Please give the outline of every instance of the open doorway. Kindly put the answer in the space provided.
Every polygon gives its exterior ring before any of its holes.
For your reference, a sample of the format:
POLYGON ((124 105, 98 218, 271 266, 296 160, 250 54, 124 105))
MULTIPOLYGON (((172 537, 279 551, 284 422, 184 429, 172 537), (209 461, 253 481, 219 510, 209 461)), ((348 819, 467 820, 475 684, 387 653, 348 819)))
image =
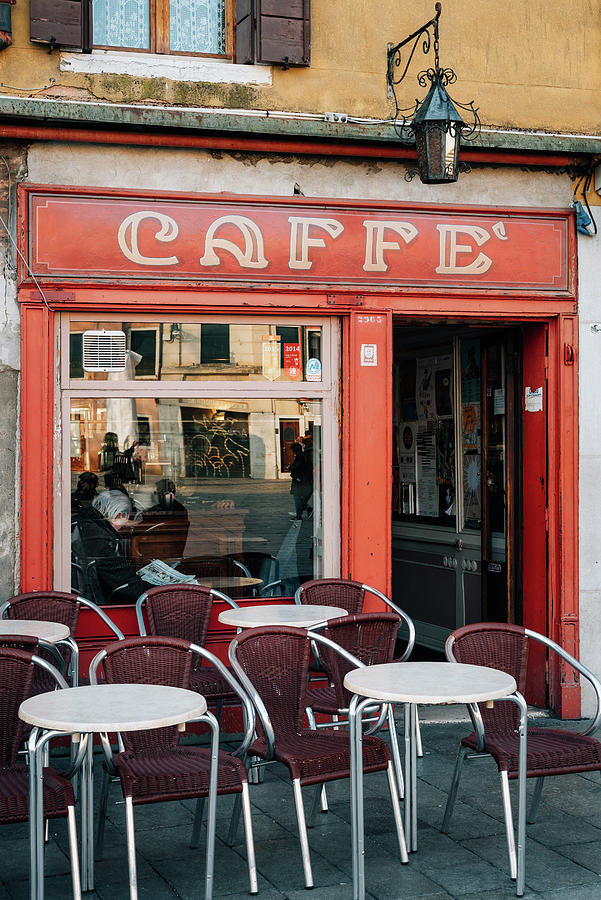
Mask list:
MULTIPOLYGON (((479 621, 523 622, 522 562, 522 372, 523 332, 519 327, 509 328, 453 325, 419 326, 394 325, 393 397, 392 598, 409 613, 416 625, 418 646, 430 652, 442 653, 447 635, 459 626, 479 621)), ((542 393, 530 402, 542 405, 542 393)))

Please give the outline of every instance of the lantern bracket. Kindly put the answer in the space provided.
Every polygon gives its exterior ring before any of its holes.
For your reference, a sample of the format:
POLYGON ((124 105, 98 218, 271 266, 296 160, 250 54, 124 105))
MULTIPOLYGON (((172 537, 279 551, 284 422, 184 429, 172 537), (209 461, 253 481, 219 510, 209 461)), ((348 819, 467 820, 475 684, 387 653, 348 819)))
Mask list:
POLYGON ((462 140, 473 140, 480 134, 481 126, 478 110, 473 101, 464 105, 448 95, 446 87, 457 82, 457 76, 453 69, 441 67, 439 57, 439 21, 442 10, 441 2, 435 2, 435 16, 410 35, 395 45, 389 44, 387 54, 387 83, 389 95, 394 101, 395 107, 393 122, 396 131, 401 140, 413 143, 415 136, 413 125, 416 115, 425 102, 416 99, 412 107, 404 108, 400 107, 395 89, 404 79, 420 42, 422 53, 427 56, 434 49, 434 65, 419 72, 416 78, 420 87, 425 88, 430 82, 430 91, 435 84, 439 86, 453 106, 469 114, 469 122, 465 122, 459 117, 449 125, 449 129, 460 130, 462 140), (401 50, 411 45, 404 63, 401 50))

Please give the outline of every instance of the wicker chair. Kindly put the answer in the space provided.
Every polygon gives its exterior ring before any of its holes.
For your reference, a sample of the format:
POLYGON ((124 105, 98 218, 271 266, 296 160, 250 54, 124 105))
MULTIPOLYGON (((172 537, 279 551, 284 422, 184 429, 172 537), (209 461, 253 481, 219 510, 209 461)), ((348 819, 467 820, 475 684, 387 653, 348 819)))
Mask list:
POLYGON ((264 551, 248 550, 238 553, 228 554, 228 558, 244 566, 252 577, 260 578, 262 583, 253 589, 253 595, 258 597, 283 595, 284 585, 280 578, 280 567, 278 559, 271 554, 264 551))
MULTIPOLYGON (((365 666, 393 662, 394 652, 400 617, 393 613, 363 613, 330 620, 322 630, 323 635, 348 652, 365 666)), ((344 687, 344 676, 355 666, 346 659, 326 646, 321 653, 331 677, 330 685, 313 687, 307 691, 306 702, 308 719, 312 729, 330 727, 332 723, 316 723, 314 713, 331 717, 336 724, 349 724, 345 720, 352 695, 344 687)), ((387 708, 391 747, 400 796, 403 797, 403 779, 398 742, 392 707, 387 708)), ((378 715, 376 728, 380 725, 382 717, 378 715)), ((321 809, 325 811, 325 802, 321 809)))
MULTIPOLYGON (((59 672, 35 654, 16 647, 0 646, 0 742, 0 824, 9 825, 29 821, 29 786, 27 765, 17 763, 17 756, 28 728, 19 718, 18 711, 21 703, 31 695, 37 669, 43 669, 59 687, 68 687, 59 672)), ((46 819, 67 817, 68 823, 73 892, 74 900, 80 900, 81 896, 73 787, 69 781, 52 768, 43 767, 43 812, 46 819)), ((32 877, 36 879, 36 873, 32 871, 32 877)))
MULTIPOLYGON (((71 637, 65 644, 65 665, 70 674, 70 680, 73 687, 79 684, 79 652, 74 639, 82 606, 89 609, 97 615, 117 639, 123 639, 123 634, 106 613, 92 601, 72 593, 53 591, 35 591, 13 596, 0 607, 0 618, 23 619, 57 622, 65 625, 70 629, 71 637)), ((41 678, 35 678, 38 682, 48 683, 46 677, 43 673, 41 678)), ((51 685, 43 690, 53 689, 51 685)))
MULTIPOLYGON (((300 603, 341 607, 347 610, 348 616, 362 613, 366 595, 371 594, 384 603, 389 610, 399 616, 407 630, 407 641, 401 654, 388 661, 402 662, 408 659, 413 649, 415 641, 415 627, 410 617, 384 594, 372 586, 352 580, 339 578, 325 578, 306 582, 297 589, 295 596, 296 603, 300 603)), ((312 668, 324 671, 332 682, 333 674, 327 671, 327 665, 314 653, 315 664, 312 668)), ((421 734, 418 719, 417 724, 417 756, 423 757, 421 734)))
MULTIPOLYGON (((286 627, 264 627, 241 632, 230 644, 229 656, 235 673, 253 700, 258 717, 256 738, 247 752, 260 760, 259 765, 273 761, 283 763, 288 769, 293 786, 306 888, 313 887, 313 881, 301 788, 310 785, 318 785, 315 801, 319 798, 322 784, 350 776, 350 745, 348 732, 342 731, 314 731, 304 726, 304 709, 312 638, 344 655, 345 651, 324 638, 301 629, 286 627)), ((385 742, 374 736, 364 736, 363 743, 365 773, 387 771, 401 858, 406 862, 407 856, 394 773, 389 749, 385 742)), ((358 660, 346 654, 353 665, 361 665, 358 660)))
MULTIPOLYGON (((190 846, 199 847, 204 799, 208 796, 211 748, 179 745, 179 733, 176 726, 148 731, 122 733, 123 751, 113 756, 108 745, 104 742, 107 764, 100 809, 97 845, 98 856, 102 854, 110 777, 118 775, 126 805, 130 883, 136 882, 133 806, 171 800, 198 799, 190 846)), ((167 685, 189 688, 196 658, 201 657, 209 660, 237 696, 245 711, 245 737, 239 749, 235 754, 218 751, 217 794, 222 795, 234 794, 241 796, 246 830, 246 843, 251 895, 258 892, 247 771, 239 756, 244 756, 254 734, 254 710, 247 696, 224 665, 209 652, 187 641, 174 638, 146 636, 113 643, 98 653, 90 665, 90 682, 97 683, 100 665, 107 683, 142 683, 167 685)))
MULTIPOLYGON (((213 601, 219 599, 236 609, 238 605, 225 594, 201 585, 185 584, 175 584, 150 589, 139 598, 136 605, 136 613, 140 634, 178 638, 202 647, 206 645, 213 601), (148 624, 147 630, 144 613, 148 624)), ((205 696, 208 704, 217 706, 218 716, 224 703, 238 703, 240 698, 227 679, 213 665, 201 665, 202 660, 195 658, 190 679, 190 688, 205 696)))
MULTIPOLYGON (((534 822, 542 790, 544 777, 548 776, 601 770, 601 742, 590 736, 601 723, 601 683, 589 670, 549 638, 523 627, 499 623, 480 623, 459 628, 448 637, 445 654, 450 661, 488 666, 507 672, 514 677, 520 694, 528 696, 527 671, 529 643, 534 640, 553 651, 591 683, 596 695, 596 713, 590 726, 582 733, 553 728, 535 727, 527 729, 527 777, 537 779, 532 800, 529 821, 534 822)), ((483 738, 479 740, 476 731, 462 739, 441 830, 446 833, 449 828, 464 760, 488 754, 495 760, 501 779, 511 877, 519 879, 508 781, 517 778, 519 759, 519 711, 513 703, 496 702, 491 710, 480 704, 471 710, 475 728, 484 727, 483 738)))
MULTIPOLYGON (((201 584, 203 579, 233 578, 250 577, 250 573, 247 567, 240 562, 228 556, 194 556, 184 558, 173 567, 178 571, 187 575, 193 575, 201 584)), ((230 587, 229 592, 232 597, 238 599, 252 595, 252 591, 247 587, 230 587)))

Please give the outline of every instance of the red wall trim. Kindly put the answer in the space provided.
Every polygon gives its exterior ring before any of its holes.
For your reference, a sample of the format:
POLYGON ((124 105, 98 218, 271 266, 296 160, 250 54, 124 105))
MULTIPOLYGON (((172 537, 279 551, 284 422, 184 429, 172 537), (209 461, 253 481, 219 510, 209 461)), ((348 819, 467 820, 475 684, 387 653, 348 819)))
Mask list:
MULTIPOLYGON (((11 139, 133 145, 159 147, 235 150, 253 152, 389 159, 414 160, 417 156, 412 148, 384 143, 372 143, 276 138, 256 138, 239 135, 230 136, 175 134, 136 132, 112 129, 92 129, 51 125, 36 125, 2 124, 0 128, 0 138, 11 139)), ((464 161, 472 163, 560 168, 573 167, 589 157, 585 154, 550 153, 487 149, 483 150, 465 147, 461 151, 461 156, 464 161)))

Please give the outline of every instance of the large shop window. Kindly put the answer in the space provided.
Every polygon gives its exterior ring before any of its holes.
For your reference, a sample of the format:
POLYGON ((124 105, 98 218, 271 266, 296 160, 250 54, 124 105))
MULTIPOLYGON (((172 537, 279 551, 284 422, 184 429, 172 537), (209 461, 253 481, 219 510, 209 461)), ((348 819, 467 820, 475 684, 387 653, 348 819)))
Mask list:
POLYGON ((236 598, 291 597, 301 582, 331 572, 338 535, 328 538, 330 562, 324 566, 324 534, 328 523, 338 523, 337 473, 327 444, 335 444, 335 401, 329 361, 329 327, 308 323, 280 326, 265 322, 70 322, 63 332, 64 366, 63 417, 70 420, 68 456, 65 434, 63 465, 70 472, 62 516, 70 518, 70 538, 62 527, 64 551, 70 554, 71 588, 103 605, 134 602, 149 585, 191 580, 212 586, 236 598), (86 336, 125 335, 124 367, 111 372, 87 371, 86 336))

